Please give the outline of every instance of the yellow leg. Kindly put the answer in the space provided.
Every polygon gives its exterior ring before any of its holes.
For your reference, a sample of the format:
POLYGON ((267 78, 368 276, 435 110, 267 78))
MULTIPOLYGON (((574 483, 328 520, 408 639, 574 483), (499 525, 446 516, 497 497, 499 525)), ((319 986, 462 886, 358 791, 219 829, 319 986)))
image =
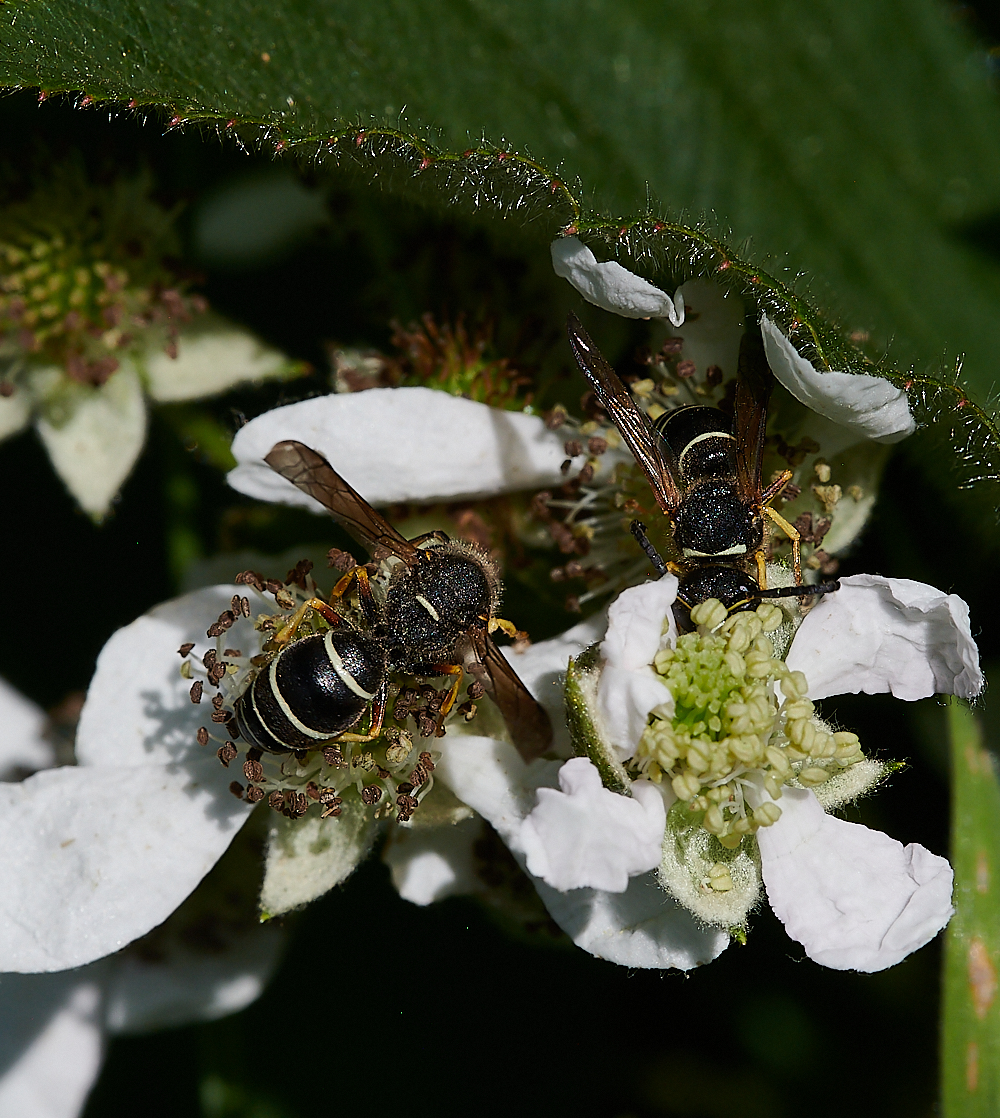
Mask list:
POLYGON ((433 665, 434 672, 443 675, 453 675, 455 678, 449 694, 440 710, 437 722, 437 729, 440 730, 444 719, 453 707, 458 695, 463 680, 464 670, 461 665, 439 663, 433 665))
POLYGON ((353 582, 357 583, 360 603, 368 624, 374 625, 377 619, 377 609, 372 591, 368 572, 365 567, 360 565, 351 569, 340 579, 331 592, 329 604, 333 605, 345 595, 353 582))
POLYGON ((373 701, 371 719, 368 733, 363 735, 346 732, 337 737, 335 741, 366 742, 376 739, 381 735, 387 704, 388 684, 384 681, 373 701))
POLYGON ((499 629, 513 639, 517 637, 518 630, 514 624, 505 619, 494 617, 489 619, 488 624, 488 633, 492 633, 499 629))
MULTIPOLYGON (((764 505, 763 511, 786 535, 792 544, 793 568, 796 586, 802 584, 800 541, 802 536, 793 525, 779 513, 771 507, 764 505)), ((767 588, 762 585, 762 589, 767 588)))
POLYGON ((278 646, 283 645, 293 640, 308 612, 315 611, 319 613, 333 626, 338 625, 342 619, 329 605, 317 598, 311 598, 303 603, 275 635, 273 640, 278 646))
POLYGON ((786 469, 779 474, 761 494, 761 499, 762 505, 767 505, 779 495, 791 480, 793 476, 793 472, 786 469))

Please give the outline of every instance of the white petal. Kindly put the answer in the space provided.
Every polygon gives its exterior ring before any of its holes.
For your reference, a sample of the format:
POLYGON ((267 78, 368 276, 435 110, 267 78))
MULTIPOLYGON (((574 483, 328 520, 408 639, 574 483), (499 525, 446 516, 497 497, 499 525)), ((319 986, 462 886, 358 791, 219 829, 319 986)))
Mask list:
POLYGON ((551 243, 552 264, 557 275, 568 280, 575 289, 589 302, 603 309, 627 318, 665 318, 677 328, 684 322, 684 301, 680 291, 673 297, 615 262, 598 263, 593 252, 576 237, 563 237, 551 243))
POLYGON ((675 576, 667 574, 655 582, 648 582, 624 591, 609 608, 609 625, 601 650, 605 662, 597 690, 597 706, 607 737, 623 759, 632 755, 645 728, 650 710, 660 705, 672 709, 673 697, 650 667, 657 651, 676 642, 676 628, 671 609, 676 596, 678 582, 675 576), (662 631, 665 620, 668 625, 666 633, 662 631))
MULTIPOLYGON (((632 967, 689 969, 715 958, 728 944, 728 934, 716 929, 702 929, 659 888, 652 872, 632 879, 623 894, 577 888, 564 894, 535 879, 536 888, 552 916, 577 945, 600 958, 632 967)), ((555 786, 561 762, 535 761, 527 766, 511 745, 483 738, 441 739, 442 755, 436 773, 467 803, 488 819, 523 867, 526 856, 520 839, 524 820, 534 807, 538 788, 555 786)))
POLYGON ((279 351, 265 344, 250 332, 214 315, 203 315, 189 328, 181 331, 177 340, 177 358, 172 358, 161 348, 144 355, 142 363, 150 396, 157 401, 177 401, 195 399, 218 394, 239 383, 287 375, 295 367, 290 359, 279 351))
MULTIPOLYGON (((163 921, 193 889, 221 855, 252 809, 229 793, 231 777, 208 748, 196 745, 196 728, 208 722, 209 704, 194 706, 188 697, 189 683, 181 678, 177 647, 187 639, 206 647, 205 629, 229 603, 236 586, 209 588, 166 603, 113 635, 100 654, 77 732, 78 765, 41 773, 20 784, 0 788, 6 810, 0 817, 0 874, 5 882, 0 919, 0 970, 53 970, 85 963, 117 950, 163 921)), ((249 621, 240 621, 226 635, 249 653, 257 652, 257 640, 249 621)))
POLYGON ((0 679, 0 782, 18 778, 30 772, 49 767, 54 764, 55 758, 53 746, 45 737, 46 717, 41 709, 4 680, 0 679))
POLYGON ((948 862, 915 843, 905 847, 880 832, 825 814, 811 791, 786 789, 781 800, 781 819, 757 833, 768 900, 790 936, 802 944, 810 958, 827 967, 873 972, 892 966, 933 938, 947 923, 954 910, 951 904, 953 874, 948 862))
POLYGON ((77 1118, 99 1073, 103 1056, 103 1030, 100 1023, 101 990, 99 980, 101 970, 89 969, 50 975, 4 974, 0 979, 0 1115, 16 1118, 77 1118))
POLYGON ((213 757, 180 765, 119 766, 112 768, 65 767, 41 772, 18 784, 0 785, 0 879, 5 883, 0 898, 0 971, 48 971, 77 966, 114 952, 159 924, 185 899, 225 850, 251 809, 228 792, 229 775, 213 757))
MULTIPOLYGON (((203 588, 159 605, 113 635, 101 651, 80 718, 75 749, 81 766, 151 765, 212 757, 214 749, 196 744, 197 727, 210 724, 211 706, 207 695, 198 706, 190 701, 191 681, 181 678, 179 648, 182 643, 194 642, 193 659, 198 660, 215 642, 205 637, 206 630, 229 605, 234 594, 247 592, 246 586, 226 585, 203 588)), ((250 656, 260 651, 260 639, 250 620, 241 618, 226 632, 226 644, 250 656)))
POLYGON ((271 821, 264 880, 259 901, 262 914, 269 917, 278 916, 312 901, 347 879, 372 848, 379 828, 357 796, 345 794, 341 816, 323 819, 313 813, 299 820, 289 820, 279 816, 271 821))
POLYGON ((649 667, 658 651, 676 641, 676 629, 671 608, 676 598, 678 583, 676 576, 668 574, 654 582, 647 582, 623 591, 610 606, 608 612, 608 629, 601 649, 602 657, 610 666, 632 670, 649 667), (667 633, 662 632, 665 620, 668 624, 667 633))
POLYGON ((537 882, 539 894, 553 918, 578 946, 598 957, 620 965, 636 968, 688 970, 713 960, 728 946, 729 935, 720 929, 700 927, 690 914, 680 907, 658 887, 655 874, 648 873, 631 879, 625 893, 612 893, 589 889, 576 889, 564 894, 537 882))
POLYGON ((200 1021, 211 1020, 240 1011, 259 997, 279 962, 285 941, 284 930, 274 923, 254 927, 235 937, 223 948, 172 950, 162 959, 147 961, 138 955, 128 952, 109 961, 104 1015, 107 1028, 112 1034, 133 1034, 200 1021))
POLYGON ((845 693, 891 693, 899 699, 914 700, 942 692, 970 699, 982 690, 983 682, 976 645, 971 636, 968 607, 962 599, 919 582, 868 575, 856 575, 841 579, 840 591, 824 596, 807 616, 795 636, 787 658, 789 668, 804 672, 812 699, 845 693))
POLYGON ((502 651, 524 684, 546 709, 551 717, 554 733, 553 749, 560 754, 571 752, 569 735, 566 726, 562 685, 569 659, 577 657, 604 635, 607 619, 605 613, 599 613, 565 632, 558 637, 532 644, 519 653, 513 646, 504 647, 502 651))
POLYGON ((28 424, 32 409, 32 399, 27 390, 22 385, 9 397, 0 397, 0 441, 20 431, 28 424))
POLYGON ((331 395, 307 400, 267 412, 248 423, 237 434, 232 449, 239 465, 227 476, 230 486, 255 498, 321 511, 319 505, 271 470, 262 459, 278 441, 293 439, 322 453, 371 504, 380 505, 409 501, 425 502, 487 496, 503 492, 561 484, 565 480, 559 469, 565 458, 562 438, 546 429, 541 417, 501 410, 426 388, 400 388, 331 395))
POLYGON ((476 892, 483 886, 476 873, 473 847, 483 834, 482 819, 468 818, 454 825, 433 827, 399 826, 394 828, 382 856, 390 869, 392 882, 401 896, 412 903, 423 906, 450 896, 476 892))
POLYGON ((597 690, 597 707, 606 738, 614 748, 619 760, 625 760, 632 756, 647 725, 649 712, 657 707, 663 708, 665 713, 672 712, 674 703, 671 693, 649 667, 644 670, 623 670, 605 666, 601 674, 597 690))
POLYGON ((904 390, 879 377, 833 371, 821 372, 800 355, 782 331, 766 317, 762 316, 761 327, 767 360, 778 381, 801 403, 834 422, 858 432, 867 438, 886 443, 897 442, 913 433, 916 428, 904 390))
POLYGON ((520 837, 523 823, 535 805, 536 788, 543 785, 555 787, 561 762, 537 760, 527 766, 512 745, 485 737, 453 737, 449 735, 438 742, 443 755, 437 765, 436 773, 458 797, 486 819, 516 855, 525 854, 520 837))
POLYGON ((521 842, 525 850, 527 870, 561 892, 586 887, 618 893, 624 892, 631 877, 659 866, 666 818, 663 798, 654 786, 644 779, 632 783, 631 798, 604 789, 597 769, 588 758, 579 757, 568 760, 559 771, 559 790, 544 787, 538 788, 536 805, 521 828, 521 842))
POLYGON ((73 385, 60 400, 59 407, 66 412, 57 422, 51 409, 38 419, 38 431, 55 469, 83 510, 95 516, 104 515, 142 450, 146 432, 146 413, 141 384, 134 368, 125 363, 100 389, 73 385))

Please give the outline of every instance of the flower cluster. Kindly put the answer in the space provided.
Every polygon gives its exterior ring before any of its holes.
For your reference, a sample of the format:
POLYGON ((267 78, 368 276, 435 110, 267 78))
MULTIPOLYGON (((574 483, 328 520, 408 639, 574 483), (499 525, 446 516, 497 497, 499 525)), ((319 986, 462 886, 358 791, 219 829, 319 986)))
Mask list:
POLYGON ((146 177, 95 184, 77 165, 61 163, 24 197, 4 208, 0 224, 0 440, 34 422, 54 467, 80 506, 96 518, 104 516, 144 446, 147 422, 146 397, 158 403, 188 400, 217 394, 240 382, 298 373, 300 366, 209 311, 202 297, 190 292, 171 264, 176 246, 172 215, 151 201, 146 177))

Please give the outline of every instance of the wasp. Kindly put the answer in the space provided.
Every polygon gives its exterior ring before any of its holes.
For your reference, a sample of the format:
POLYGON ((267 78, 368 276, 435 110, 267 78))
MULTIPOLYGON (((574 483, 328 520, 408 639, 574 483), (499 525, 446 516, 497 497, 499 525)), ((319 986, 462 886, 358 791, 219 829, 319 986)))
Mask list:
POLYGON ((732 419, 718 408, 696 405, 677 408, 650 422, 573 313, 568 318, 569 339, 576 361, 592 385, 600 405, 611 418, 650 483, 656 501, 669 520, 674 551, 666 563, 649 542, 643 524, 634 520, 630 530, 659 574, 674 573, 680 578, 675 613, 681 631, 691 628, 690 609, 711 597, 720 600, 730 612, 753 608, 764 598, 816 595, 838 590, 839 582, 805 586, 802 582, 799 531, 770 505, 791 481, 793 471, 783 470, 764 488, 761 473, 768 405, 773 379, 759 336, 749 331, 742 337, 732 419), (765 521, 779 527, 791 541, 795 586, 767 588, 765 521))
POLYGON ((437 531, 408 541, 332 468, 323 456, 298 441, 277 443, 264 459, 272 469, 319 502, 376 560, 394 562, 382 600, 376 601, 367 567, 355 566, 335 586, 328 603, 314 597, 303 604, 273 638, 280 650, 237 701, 235 713, 241 733, 258 747, 270 751, 317 748, 336 736, 346 740, 371 740, 379 736, 387 704, 389 672, 425 677, 453 676, 453 683, 438 715, 438 726, 455 703, 465 670, 469 672, 498 706, 516 747, 528 761, 545 752, 553 739, 550 721, 489 635, 498 628, 513 635, 515 626, 497 616, 501 583, 489 558, 470 545, 437 531), (363 631, 347 624, 336 607, 354 584, 365 621, 363 631), (293 639, 309 609, 317 612, 332 626, 326 633, 293 639), (363 735, 347 733, 371 705, 370 731, 363 735))

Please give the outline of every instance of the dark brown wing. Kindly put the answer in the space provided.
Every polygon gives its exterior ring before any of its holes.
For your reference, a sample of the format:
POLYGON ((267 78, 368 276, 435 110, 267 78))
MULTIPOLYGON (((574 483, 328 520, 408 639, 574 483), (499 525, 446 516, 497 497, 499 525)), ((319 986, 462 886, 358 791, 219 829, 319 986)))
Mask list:
POLYGON ((733 427, 736 444, 737 488, 741 497, 751 503, 759 503, 761 494, 761 464, 766 431, 768 403, 773 385, 773 375, 767 363, 761 338, 756 331, 746 331, 741 341, 735 402, 733 427))
POLYGON ((664 511, 672 514, 678 507, 682 496, 670 473, 667 452, 661 438, 635 403, 628 389, 602 355, 575 315, 568 315, 567 325, 571 347, 581 369, 590 381, 601 405, 615 424, 628 447, 645 473, 658 503, 664 511))
POLYGON ((410 565, 418 559, 419 551, 403 537, 344 480, 321 454, 296 441, 284 441, 275 445, 263 459, 272 469, 323 505, 347 531, 370 550, 381 547, 410 565))
POLYGON ((484 628, 476 628, 470 635, 477 658, 486 669, 486 677, 482 682, 501 712, 514 744, 525 761, 529 762, 545 753, 552 744, 553 733, 548 714, 530 693, 484 628))

